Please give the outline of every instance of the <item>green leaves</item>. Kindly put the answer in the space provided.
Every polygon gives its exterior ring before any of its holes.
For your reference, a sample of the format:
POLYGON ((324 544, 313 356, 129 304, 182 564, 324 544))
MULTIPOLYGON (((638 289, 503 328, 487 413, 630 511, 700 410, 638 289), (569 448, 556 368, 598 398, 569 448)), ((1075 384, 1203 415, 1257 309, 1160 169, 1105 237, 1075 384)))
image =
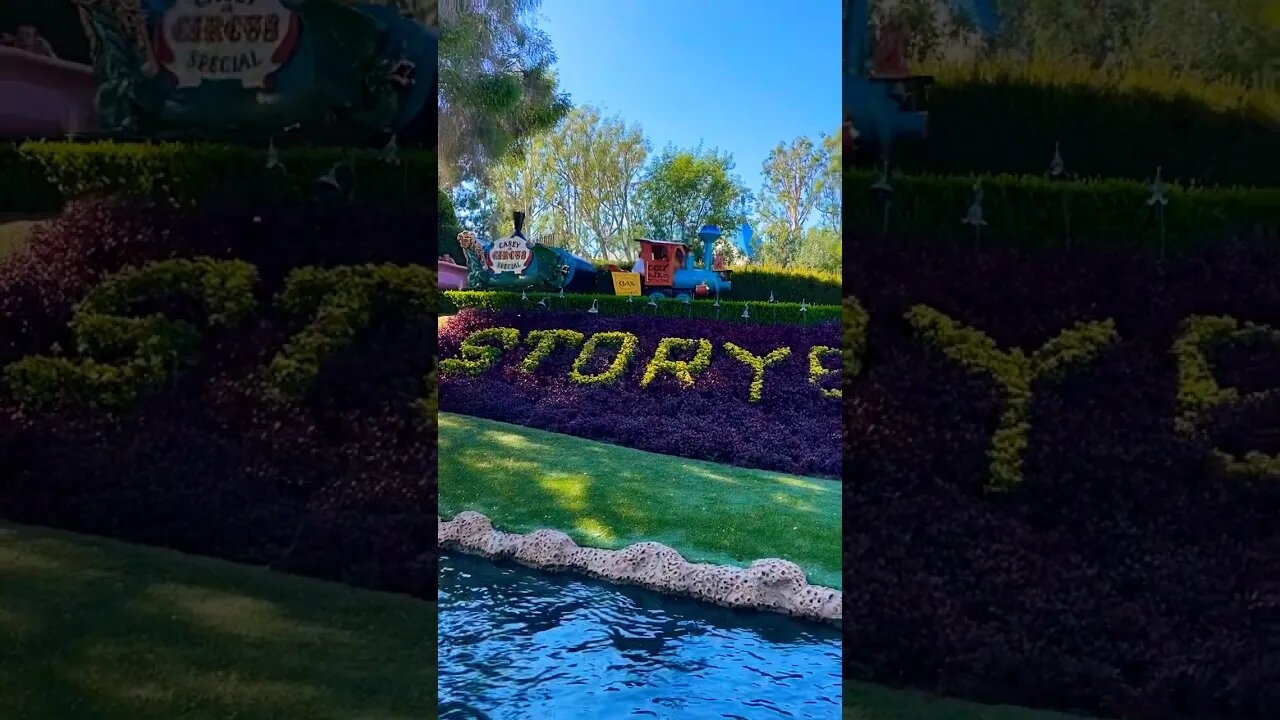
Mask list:
POLYGON ((710 341, 704 338, 694 339, 667 337, 660 341, 653 357, 647 367, 640 383, 641 388, 646 387, 661 373, 672 375, 686 388, 693 387, 696 376, 706 369, 710 364, 712 347, 710 341), (691 351, 693 355, 690 359, 684 360, 672 359, 671 354, 679 352, 687 353, 691 351))
POLYGON ((618 382, 625 372, 638 347, 638 339, 634 334, 618 331, 595 333, 586 342, 571 368, 570 377, 573 382, 584 385, 606 385, 618 382), (593 375, 583 373, 601 345, 617 347, 617 352, 612 362, 604 372, 593 375))
POLYGON ((265 369, 268 392, 279 398, 299 398, 310 389, 327 358, 335 352, 352 344, 360 331, 367 327, 376 311, 388 309, 425 322, 436 315, 436 273, 420 266, 387 264, 328 268, 303 267, 290 273, 278 302, 289 315, 311 318, 310 323, 289 341, 265 369))
POLYGON ((733 172, 735 164, 730 154, 699 147, 683 151, 669 145, 650 165, 639 188, 640 214, 645 228, 652 238, 693 241, 700 224, 711 224, 726 228, 738 225, 743 218, 734 208, 747 191, 733 172))
POLYGON ((131 314, 131 308, 143 303, 161 303, 174 298, 196 299, 210 327, 232 328, 244 322, 256 307, 253 291, 258 279, 256 269, 244 262, 198 258, 157 262, 142 268, 130 268, 110 277, 90 292, 77 308, 71 324, 80 360, 41 356, 29 356, 6 367, 4 376, 17 399, 37 405, 71 403, 113 409, 123 409, 140 395, 161 386, 175 370, 191 361, 198 347, 202 332, 188 321, 156 313, 139 317, 131 314))
POLYGON ((988 455, 991 461, 991 478, 987 486, 992 491, 1014 490, 1022 481, 1021 465, 1031 427, 1027 421, 1032 395, 1032 385, 1035 380, 1056 378, 1072 367, 1078 367, 1095 359, 1105 348, 1119 339, 1111 319, 1099 322, 1079 323, 1059 334, 1029 356, 1020 349, 1000 351, 993 340, 979 330, 961 325, 942 313, 926 306, 916 305, 906 313, 906 318, 920 339, 941 349, 947 357, 974 371, 989 375, 1001 387, 1004 404, 988 455))
MULTIPOLYGON (((753 403, 760 402, 762 396, 765 370, 770 366, 780 362, 790 356, 791 352, 790 347, 779 347, 762 356, 757 356, 745 349, 731 342, 727 342, 723 345, 731 356, 750 367, 753 374, 749 389, 749 402, 753 403)), ((824 391, 824 396, 833 397, 824 391)))

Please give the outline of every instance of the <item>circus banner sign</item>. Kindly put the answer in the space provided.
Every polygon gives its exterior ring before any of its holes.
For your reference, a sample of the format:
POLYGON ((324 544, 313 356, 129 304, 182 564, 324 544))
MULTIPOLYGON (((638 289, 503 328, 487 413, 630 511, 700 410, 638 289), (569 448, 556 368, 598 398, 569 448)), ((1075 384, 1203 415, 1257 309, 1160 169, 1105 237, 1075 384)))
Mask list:
POLYGON ((296 47, 299 28, 298 14, 283 5, 282 0, 179 0, 163 15, 156 49, 158 59, 177 79, 179 88, 195 87, 206 81, 238 80, 244 88, 263 88, 269 86, 269 76, 287 62, 296 47))
POLYGON ((514 236, 495 241, 488 254, 489 265, 494 273, 510 272, 515 273, 522 273, 531 265, 533 258, 533 253, 527 241, 519 236, 514 236))

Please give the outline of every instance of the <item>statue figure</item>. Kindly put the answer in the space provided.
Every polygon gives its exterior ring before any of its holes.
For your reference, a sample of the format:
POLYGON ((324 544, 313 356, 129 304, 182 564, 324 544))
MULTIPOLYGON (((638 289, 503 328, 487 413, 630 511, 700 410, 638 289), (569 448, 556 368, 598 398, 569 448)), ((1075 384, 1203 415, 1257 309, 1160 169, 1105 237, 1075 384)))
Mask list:
POLYGON ((157 68, 141 0, 75 0, 88 36, 98 87, 95 103, 101 124, 107 129, 136 131, 150 124, 163 108, 164 91, 156 79, 157 68))

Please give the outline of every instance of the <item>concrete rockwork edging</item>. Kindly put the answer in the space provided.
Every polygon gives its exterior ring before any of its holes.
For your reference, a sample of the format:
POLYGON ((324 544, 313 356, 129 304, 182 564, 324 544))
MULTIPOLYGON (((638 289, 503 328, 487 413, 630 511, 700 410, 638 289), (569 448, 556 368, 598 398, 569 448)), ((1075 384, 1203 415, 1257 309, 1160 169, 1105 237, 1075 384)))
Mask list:
POLYGON ((508 558, 537 569, 575 571, 614 583, 636 585, 667 594, 682 595, 728 607, 774 611, 810 620, 839 624, 842 617, 842 592, 833 589, 809 584, 802 569, 794 563, 779 559, 757 559, 747 568, 688 562, 675 550, 657 542, 641 542, 616 550, 579 547, 566 533, 550 529, 537 530, 527 534, 505 533, 494 529, 488 517, 479 512, 463 511, 451 520, 438 519, 438 538, 440 546, 492 559, 508 558))

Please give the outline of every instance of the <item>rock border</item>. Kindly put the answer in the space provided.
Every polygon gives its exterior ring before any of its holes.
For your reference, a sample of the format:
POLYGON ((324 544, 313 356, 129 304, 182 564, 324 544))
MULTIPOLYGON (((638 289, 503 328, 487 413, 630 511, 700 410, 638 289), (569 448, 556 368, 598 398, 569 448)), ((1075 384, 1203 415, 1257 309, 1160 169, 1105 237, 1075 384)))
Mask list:
POLYGON ((757 559, 747 568, 688 562, 675 550, 657 542, 641 542, 616 550, 581 547, 564 532, 544 528, 525 534, 497 531, 488 517, 476 511, 461 511, 451 521, 438 517, 438 545, 490 559, 508 558, 527 566, 550 571, 573 571, 614 583, 638 586, 666 594, 686 596, 727 607, 772 611, 804 619, 840 625, 842 618, 842 591, 808 583, 804 571, 794 563, 780 559, 757 559))

